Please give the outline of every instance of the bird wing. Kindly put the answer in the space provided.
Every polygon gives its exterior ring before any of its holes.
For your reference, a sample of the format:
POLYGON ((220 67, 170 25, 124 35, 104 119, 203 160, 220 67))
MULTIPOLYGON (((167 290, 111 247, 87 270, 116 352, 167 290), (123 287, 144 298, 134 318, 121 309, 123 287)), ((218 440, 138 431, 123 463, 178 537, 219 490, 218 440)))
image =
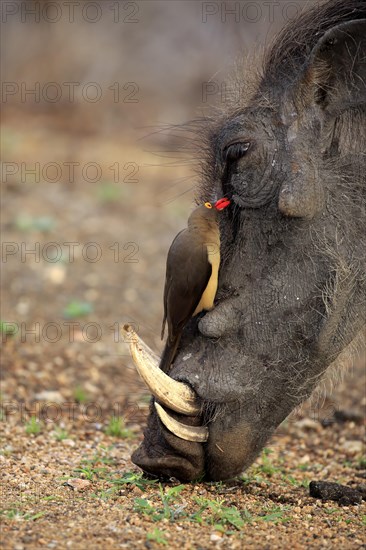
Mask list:
POLYGON ((161 340, 163 340, 165 331, 165 327, 167 319, 168 301, 168 294, 171 277, 169 274, 169 254, 177 240, 179 240, 180 235, 188 230, 183 228, 176 236, 173 240, 168 253, 166 269, 166 276, 164 290, 163 305, 164 303, 164 315, 162 323, 161 336, 161 340))
POLYGON ((164 295, 164 318, 168 323, 169 340, 172 341, 178 336, 187 322, 193 314, 211 277, 212 267, 208 259, 207 249, 202 240, 193 239, 190 231, 187 228, 179 233, 173 242, 168 254, 167 263, 166 281, 164 295))

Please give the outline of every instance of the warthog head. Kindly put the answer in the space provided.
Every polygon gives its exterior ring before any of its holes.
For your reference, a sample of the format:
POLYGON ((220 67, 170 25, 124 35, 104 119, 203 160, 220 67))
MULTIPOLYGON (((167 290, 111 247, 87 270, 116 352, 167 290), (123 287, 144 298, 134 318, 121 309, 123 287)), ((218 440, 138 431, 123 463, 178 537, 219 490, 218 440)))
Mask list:
POLYGON ((189 480, 200 478, 219 480, 233 477, 249 466, 273 432, 295 407, 310 395, 328 368, 365 325, 366 247, 365 209, 366 187, 366 3, 362 0, 332 0, 304 14, 281 33, 264 59, 262 75, 255 92, 213 123, 203 137, 208 152, 204 165, 205 177, 198 192, 201 201, 223 196, 231 198, 231 204, 220 216, 221 248, 221 266, 216 308, 192 319, 185 329, 179 350, 169 374, 158 369, 158 358, 133 333, 131 346, 135 361, 155 397, 142 444, 133 455, 133 461, 147 472, 189 480))

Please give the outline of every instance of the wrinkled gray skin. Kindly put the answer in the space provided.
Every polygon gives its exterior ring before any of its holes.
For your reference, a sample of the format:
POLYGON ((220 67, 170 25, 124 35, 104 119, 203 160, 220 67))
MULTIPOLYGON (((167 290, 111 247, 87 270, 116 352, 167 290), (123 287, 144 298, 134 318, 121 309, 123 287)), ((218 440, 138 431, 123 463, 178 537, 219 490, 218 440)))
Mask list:
POLYGON ((195 418, 170 413, 183 423, 209 426, 209 440, 205 444, 183 441, 164 428, 152 407, 143 443, 133 455, 133 461, 147 472, 161 476, 172 476, 185 481, 199 479, 223 480, 233 477, 249 466, 276 428, 296 406, 309 396, 328 367, 365 325, 365 301, 366 91, 366 3, 362 1, 334 0, 306 14, 278 38, 265 60, 263 74, 255 95, 211 125, 206 138, 211 152, 205 162, 205 180, 201 185, 199 198, 205 200, 225 195, 232 199, 232 205, 221 214, 222 261, 216 309, 192 320, 186 328, 170 377, 189 383, 202 401, 202 416, 195 418), (226 147, 233 142, 250 142, 249 152, 241 156, 226 147))

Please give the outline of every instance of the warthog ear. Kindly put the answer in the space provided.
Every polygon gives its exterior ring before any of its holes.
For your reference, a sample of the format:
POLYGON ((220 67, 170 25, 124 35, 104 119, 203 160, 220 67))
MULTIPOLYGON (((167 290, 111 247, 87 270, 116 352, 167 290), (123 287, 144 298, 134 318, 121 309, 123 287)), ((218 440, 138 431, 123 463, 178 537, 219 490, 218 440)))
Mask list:
POLYGON ((304 71, 300 79, 298 90, 301 102, 305 108, 315 103, 333 115, 339 114, 339 109, 343 110, 366 102, 366 18, 343 23, 326 32, 314 48, 304 71))
MULTIPOLYGON (((327 150, 326 137, 332 135, 331 129, 338 117, 347 110, 366 105, 366 19, 359 19, 340 24, 327 31, 314 47, 294 87, 293 98, 297 114, 289 125, 289 140, 294 141, 309 123, 308 117, 314 117, 314 108, 319 110, 317 117, 322 126, 323 137, 319 140, 319 152, 323 153, 327 150)), ((279 210, 287 216, 313 218, 321 209, 324 201, 323 191, 317 173, 316 164, 308 165, 306 171, 306 185, 303 177, 304 165, 303 159, 293 158, 291 169, 291 177, 283 184, 279 199, 279 210)), ((285 121, 288 116, 284 113, 285 121)))

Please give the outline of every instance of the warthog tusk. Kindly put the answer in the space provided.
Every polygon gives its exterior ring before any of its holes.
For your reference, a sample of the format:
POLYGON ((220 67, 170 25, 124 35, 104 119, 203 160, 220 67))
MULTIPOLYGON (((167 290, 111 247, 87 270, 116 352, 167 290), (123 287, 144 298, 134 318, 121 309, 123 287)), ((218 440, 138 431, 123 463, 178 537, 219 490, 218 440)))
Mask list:
POLYGON ((136 367, 141 377, 144 381, 153 395, 161 402, 169 408, 179 413, 193 416, 198 414, 201 410, 196 394, 189 386, 182 382, 176 381, 163 372, 159 367, 159 358, 139 337, 130 325, 124 325, 123 329, 128 339, 130 350, 132 356, 136 367))
POLYGON ((207 441, 209 433, 207 428, 202 426, 189 426, 182 423, 171 417, 165 410, 165 409, 156 402, 154 404, 158 415, 160 419, 166 428, 175 435, 182 439, 189 441, 198 442, 202 443, 207 441))

